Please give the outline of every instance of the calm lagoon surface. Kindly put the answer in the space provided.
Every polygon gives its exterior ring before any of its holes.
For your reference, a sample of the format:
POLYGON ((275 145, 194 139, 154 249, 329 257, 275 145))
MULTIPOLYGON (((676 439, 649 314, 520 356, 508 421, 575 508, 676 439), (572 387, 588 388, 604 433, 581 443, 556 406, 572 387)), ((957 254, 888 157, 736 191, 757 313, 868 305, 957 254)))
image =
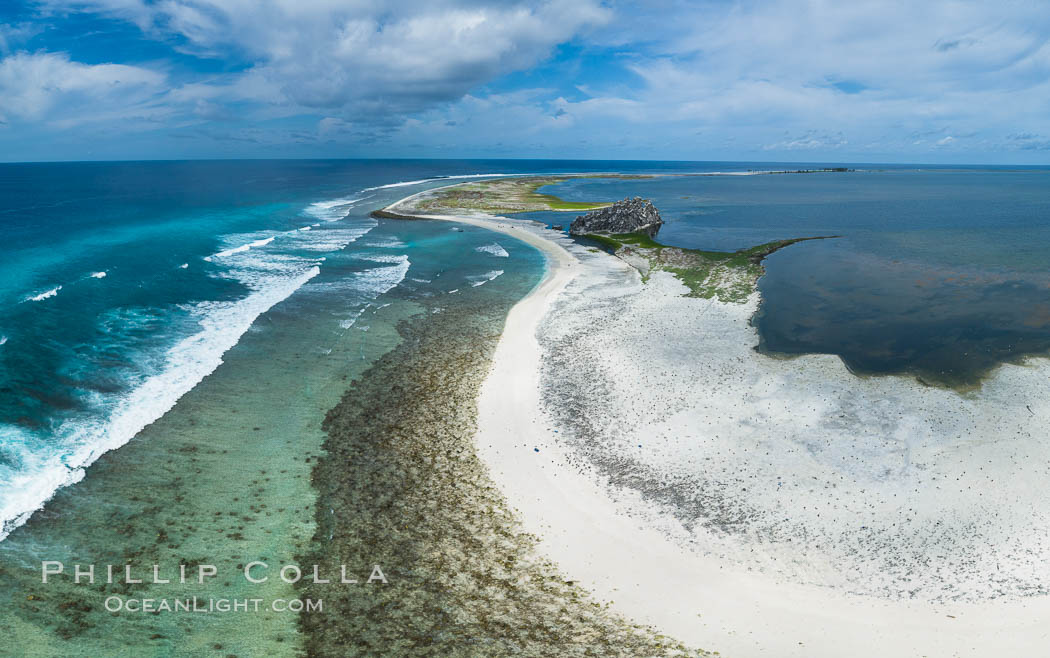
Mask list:
MULTIPOLYGON (((509 241, 489 240, 491 251, 477 251, 475 231, 439 230, 440 239, 419 240, 418 225, 370 219, 367 213, 415 191, 485 174, 616 171, 665 175, 641 180, 593 179, 568 181, 545 189, 569 200, 608 200, 637 195, 652 199, 667 222, 659 237, 666 244, 728 251, 782 238, 838 234, 838 239, 797 244, 772 255, 760 284, 764 302, 755 320, 763 350, 771 354, 836 353, 858 374, 911 373, 932 383, 973 387, 994 365, 1050 350, 1050 264, 1043 245, 1050 243, 1050 168, 854 166, 851 172, 707 176, 840 165, 748 163, 487 161, 233 161, 223 162, 0 164, 0 220, 5 238, 0 261, 0 514, 4 536, 60 486, 83 477, 81 469, 155 420, 215 368, 247 331, 266 332, 265 312, 273 308, 299 308, 324 351, 327 337, 360 330, 359 317, 397 287, 434 295, 499 276, 514 279, 502 256, 509 241), (422 272, 423 259, 440 264, 422 272)), ((542 259, 521 246, 522 277, 538 277, 542 259)), ((528 217, 568 225, 572 215, 536 212, 528 217)))
MULTIPOLYGON (((938 168, 856 165, 848 172, 742 175, 757 170, 791 170, 843 165, 740 163, 511 161, 434 161, 253 161, 0 164, 0 478, 0 629, 45 656, 63 652, 70 637, 104 653, 112 619, 78 589, 60 592, 62 607, 40 605, 32 587, 40 560, 152 564, 214 561, 232 568, 254 557, 289 563, 315 530, 309 459, 322 450, 322 421, 355 376, 399 345, 398 323, 467 304, 508 303, 523 297, 543 277, 543 255, 522 242, 478 228, 369 218, 369 213, 411 193, 481 175, 574 172, 652 173, 655 178, 573 180, 543 189, 569 200, 588 201, 640 196, 653 200, 667 222, 658 238, 668 245, 732 251, 776 239, 823 235, 842 237, 793 245, 768 258, 756 322, 761 349, 772 355, 835 353, 858 375, 909 374, 938 385, 973 387, 996 364, 1050 351, 1050 265, 1043 252, 1050 239, 1050 168, 938 168)), ((248 653, 295 637, 295 618, 263 614, 246 625, 235 617, 184 619, 158 634, 156 625, 129 619, 122 630, 140 646, 198 629, 248 653)), ((277 580, 261 591, 227 593, 278 596, 295 594, 277 580)), ((574 214, 535 213, 524 216, 568 226, 574 214)))
MULTIPOLYGON (((930 383, 964 388, 975 386, 996 364, 1050 351, 1050 263, 1044 248, 1050 241, 1050 168, 920 168, 855 165, 855 171, 741 176, 672 176, 640 181, 574 181, 549 188, 571 200, 607 198, 615 188, 618 197, 639 195, 654 200, 666 223, 658 238, 664 244, 714 250, 737 250, 777 239, 826 235, 839 235, 838 239, 800 243, 773 254, 766 262, 767 274, 759 282, 763 305, 755 320, 763 351, 772 354, 828 353, 838 355, 857 374, 911 373, 930 383)), ((754 164, 722 170, 781 168, 754 164)), ((797 165, 809 169, 824 165, 797 165)))

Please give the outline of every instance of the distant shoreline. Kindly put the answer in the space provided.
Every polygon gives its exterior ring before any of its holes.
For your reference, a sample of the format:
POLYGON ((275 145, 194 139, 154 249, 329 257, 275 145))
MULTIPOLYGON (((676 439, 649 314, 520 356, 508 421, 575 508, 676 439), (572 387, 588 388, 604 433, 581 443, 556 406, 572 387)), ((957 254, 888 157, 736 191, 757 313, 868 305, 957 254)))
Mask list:
MULTIPOLYGON (((890 376, 868 381, 851 376, 836 357, 812 355, 789 361, 770 359, 751 351, 754 330, 746 321, 757 307, 757 292, 745 305, 681 297, 680 284, 663 272, 642 286, 634 268, 531 222, 461 215, 417 216, 421 219, 460 221, 540 243, 552 266, 543 283, 511 309, 480 395, 476 449, 528 530, 541 537, 541 548, 568 573, 629 618, 649 624, 685 642, 743 656, 761 650, 786 656, 942 655, 977 650, 990 652, 1030 647, 1050 609, 1045 598, 963 602, 913 601, 850 593, 850 585, 796 583, 782 575, 766 575, 741 561, 686 547, 697 541, 693 529, 668 512, 664 496, 689 500, 693 485, 686 481, 668 491, 650 490, 643 469, 664 467, 649 457, 674 449, 675 437, 704 432, 706 414, 733 415, 758 413, 736 396, 755 390, 762 380, 736 382, 735 368, 746 377, 783 378, 787 388, 762 393, 788 409, 828 395, 815 382, 824 379, 836 391, 863 399, 902 395, 909 401, 908 414, 921 422, 923 405, 935 405, 937 418, 968 402, 947 391, 923 387, 910 378, 890 376), (713 410, 648 429, 634 409, 658 410, 692 389, 695 400, 682 410, 706 402, 713 410), (713 373, 730 372, 731 384, 724 393, 698 379, 695 389, 681 379, 693 359, 712 360, 713 373), (645 368, 678 368, 679 393, 663 392, 645 368), (567 323, 575 317, 588 330, 566 343, 567 323), (580 367, 579 379, 568 379, 562 391, 548 386, 580 367), (692 339, 685 357, 674 346, 692 339), (588 440, 587 417, 599 423, 588 440), (627 398, 644 374, 647 385, 627 398), (791 381, 806 372, 805 384, 791 381), (677 355, 665 363, 660 353, 677 355), (582 353, 574 345, 593 346, 582 353), (611 436, 606 427, 622 428, 611 436), (630 322, 643 322, 636 332, 630 322)), ((991 385, 992 397, 1024 385, 1032 374, 1019 367, 1003 367, 991 385)), ((961 514, 981 513, 964 499, 945 501, 961 514)), ((788 432, 805 416, 778 416, 788 432)), ((733 475, 738 454, 722 464, 720 472, 733 475)), ((1000 455, 992 468, 1009 469, 1009 459, 1000 455)), ((834 574, 805 573, 805 580, 819 581, 834 574)), ((762 488, 757 504, 778 490, 774 480, 771 494, 762 488)), ((877 437, 880 421, 872 419, 868 429, 877 437)), ((983 449, 966 460, 988 460, 983 449)), ((797 491, 798 502, 806 506, 808 493, 797 491)), ((937 573, 929 571, 930 587, 937 587, 937 573)), ((733 545, 731 526, 722 552, 733 545)), ((803 465, 777 466, 782 474, 803 465)), ((399 210, 411 196, 387 207, 399 210)), ((1025 419, 1003 407, 1004 416, 1025 419)), ((738 503, 726 498, 728 514, 738 503)), ((883 550, 872 544, 872 560, 883 550)), ((883 458, 872 456, 872 469, 883 458)))

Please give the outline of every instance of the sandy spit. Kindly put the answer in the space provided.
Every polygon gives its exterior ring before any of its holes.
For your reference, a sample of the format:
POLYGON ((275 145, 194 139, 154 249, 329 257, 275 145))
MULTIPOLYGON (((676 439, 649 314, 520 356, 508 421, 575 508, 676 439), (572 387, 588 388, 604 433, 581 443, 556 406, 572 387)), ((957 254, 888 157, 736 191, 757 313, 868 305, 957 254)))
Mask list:
MULTIPOLYGON (((963 493, 921 491, 916 499, 959 522, 960 542, 968 530, 981 541, 1004 540, 981 555, 961 555, 966 567, 953 576, 950 559, 933 575, 919 573, 917 590, 901 597, 900 580, 916 576, 915 566, 956 543, 910 544, 926 527, 888 499, 895 492, 933 482, 904 467, 895 473, 857 473, 830 519, 804 514, 790 532, 809 532, 825 542, 811 551, 781 543, 760 521, 786 507, 764 491, 739 510, 756 523, 739 534, 689 518, 652 488, 633 486, 647 478, 678 483, 690 494, 707 482, 690 480, 677 471, 701 468, 705 453, 654 442, 651 456, 631 457, 626 448, 652 439, 657 431, 631 416, 662 399, 657 377, 646 394, 621 383, 646 365, 644 345, 610 345, 607 334, 641 343, 661 334, 661 318, 709 341, 705 349, 725 354, 717 366, 732 372, 734 362, 744 364, 721 395, 740 395, 740 385, 760 387, 762 396, 716 403, 750 418, 760 403, 768 416, 789 413, 762 395, 786 396, 779 404, 812 401, 788 396, 822 378, 835 390, 818 390, 835 403, 808 419, 826 433, 844 422, 878 426, 890 417, 906 417, 895 429, 920 438, 905 445, 934 463, 936 476, 955 475, 982 459, 993 475, 1008 478, 1014 465, 1041 441, 1013 441, 1004 452, 967 436, 945 444, 944 438, 960 429, 947 416, 965 411, 963 421, 985 424, 1015 417, 1009 429, 1020 437, 1029 423, 1013 408, 1031 406, 1031 401, 1004 402, 1038 381, 1040 368, 1005 366, 977 400, 927 388, 905 378, 857 379, 835 358, 816 356, 784 361, 753 354, 748 319, 758 304, 757 294, 745 306, 680 298, 681 284, 669 277, 654 277, 644 295, 636 272, 614 258, 594 252, 536 224, 485 217, 432 216, 491 229, 528 242, 548 255, 549 271, 543 282, 511 311, 479 398, 477 449, 499 487, 544 551, 571 577, 630 619, 656 628, 684 642, 739 656, 978 656, 1031 651, 1046 644, 1050 604, 1042 589, 1042 573, 1029 573, 1030 596, 1018 596, 1028 570, 1042 567, 1043 540, 1011 535, 1044 496, 1039 490, 1020 502, 1017 513, 982 524, 969 517, 1003 504, 1036 479, 1032 467, 1023 472, 1017 486, 993 496, 990 507, 974 506, 973 487, 963 493), (551 402, 551 382, 559 378, 551 356, 561 349, 590 342, 602 348, 587 355, 602 362, 584 373, 602 404, 565 410, 588 399, 559 392, 561 408, 551 402), (890 553, 905 575, 891 573, 867 588, 850 581, 885 559, 878 542, 865 543, 872 530, 904 521, 904 551, 890 553), (601 413, 608 442, 602 459, 580 430, 587 423, 564 423, 567 415, 592 416, 601 413), (868 526, 853 524, 846 533, 838 525, 866 495, 872 485, 880 498, 868 526), (892 394, 897 405, 844 421, 843 405, 861 405, 892 394), (657 324, 618 335, 610 328, 620 317, 639 322, 643 313, 657 324), (987 573, 988 561, 1001 559, 1012 572, 1003 579, 987 573), (982 405, 1000 405, 1002 418, 982 419, 982 405), (576 317, 574 342, 564 337, 566 317, 576 317), (943 453, 953 457, 940 466, 935 458, 943 453)), ((796 455, 782 462, 791 476, 817 478, 822 486, 846 472, 832 463, 844 456, 830 452, 818 460, 796 455)), ((707 422, 694 403, 676 398, 674 414, 661 414, 660 435, 696 433, 707 422)), ((793 483, 786 509, 816 508, 825 498, 793 483)), ((875 461, 900 458, 901 442, 888 441, 885 449, 869 446, 875 461)), ((685 355, 658 350, 654 365, 690 361, 685 355)), ((770 461, 759 460, 749 476, 762 476, 770 461)), ((721 467, 747 464, 735 456, 721 467)), ((1040 517, 1034 535, 1046 536, 1040 517)), ((960 551, 976 549, 963 540, 960 551)), ((665 325, 662 338, 674 337, 665 325)), ((974 480, 989 491, 996 487, 974 480)))

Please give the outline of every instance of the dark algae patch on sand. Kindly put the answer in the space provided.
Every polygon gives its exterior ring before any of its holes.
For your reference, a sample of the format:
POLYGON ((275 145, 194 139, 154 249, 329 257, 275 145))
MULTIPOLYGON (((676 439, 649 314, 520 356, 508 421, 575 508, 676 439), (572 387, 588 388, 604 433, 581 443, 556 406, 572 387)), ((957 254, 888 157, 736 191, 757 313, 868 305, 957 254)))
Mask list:
POLYGON ((536 538, 523 532, 475 453, 476 398, 513 299, 472 292, 436 314, 433 308, 399 324, 402 346, 379 359, 350 386, 340 403, 327 415, 325 454, 313 468, 313 482, 318 491, 316 531, 309 551, 299 561, 337 572, 340 564, 381 564, 389 583, 343 587, 300 582, 300 597, 324 598, 324 611, 301 614, 300 623, 309 656, 652 656, 707 655, 624 620, 594 600, 536 551, 536 538))

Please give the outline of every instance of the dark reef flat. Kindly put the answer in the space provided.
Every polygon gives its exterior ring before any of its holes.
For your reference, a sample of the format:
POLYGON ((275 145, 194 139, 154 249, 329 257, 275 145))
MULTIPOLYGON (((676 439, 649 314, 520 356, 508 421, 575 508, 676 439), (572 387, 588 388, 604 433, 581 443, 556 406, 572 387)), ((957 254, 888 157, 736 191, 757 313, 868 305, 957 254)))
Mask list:
POLYGON ((637 656, 702 655, 648 629, 629 623, 592 599, 536 551, 536 538, 523 532, 475 453, 476 398, 511 303, 490 298, 401 322, 402 345, 380 359, 349 387, 341 402, 327 415, 325 453, 313 469, 313 482, 319 492, 314 541, 299 561, 338 572, 338 564, 382 563, 389 585, 333 591, 332 587, 302 583, 300 596, 325 597, 325 612, 302 615, 300 622, 309 656, 344 656, 351 646, 357 655, 506 656, 637 656))

